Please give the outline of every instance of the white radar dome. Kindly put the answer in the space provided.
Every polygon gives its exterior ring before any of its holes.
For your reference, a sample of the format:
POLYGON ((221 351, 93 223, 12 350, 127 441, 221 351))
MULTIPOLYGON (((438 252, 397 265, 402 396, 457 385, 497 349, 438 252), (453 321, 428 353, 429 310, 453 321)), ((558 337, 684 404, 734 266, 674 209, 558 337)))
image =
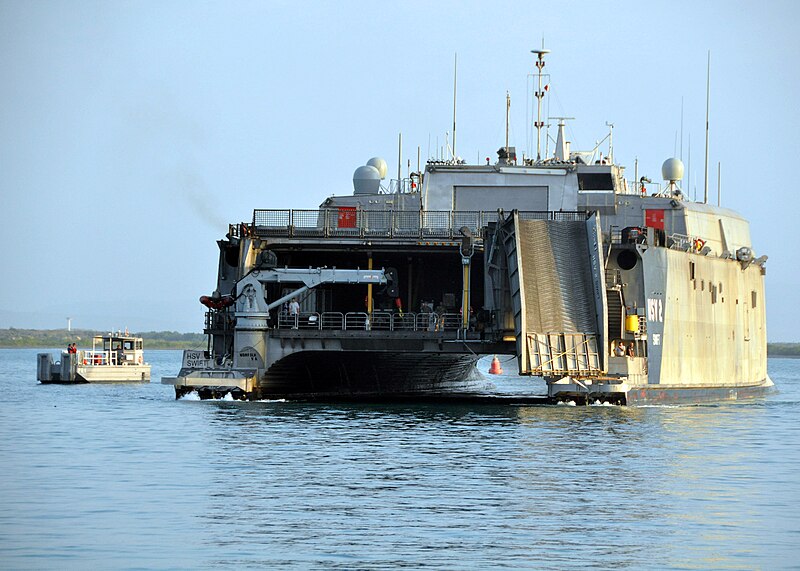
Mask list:
POLYGON ((379 171, 381 179, 385 179, 388 173, 388 167, 387 162, 382 158, 378 157, 374 157, 367 161, 367 166, 371 166, 376 168, 379 171))
POLYGON ((368 194, 377 194, 379 191, 381 176, 379 170, 373 166, 367 165, 358 167, 355 171, 353 176, 354 192, 355 195, 368 194))
POLYGON ((682 180, 684 173, 684 166, 681 160, 674 158, 669 158, 662 164, 662 176, 665 181, 675 181, 682 180))

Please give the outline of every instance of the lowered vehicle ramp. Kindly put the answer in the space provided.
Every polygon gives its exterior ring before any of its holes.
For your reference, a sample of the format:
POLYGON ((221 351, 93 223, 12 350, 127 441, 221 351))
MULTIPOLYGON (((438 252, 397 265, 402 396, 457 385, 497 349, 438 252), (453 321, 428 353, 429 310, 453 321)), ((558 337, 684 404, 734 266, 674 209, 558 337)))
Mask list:
POLYGON ((593 215, 584 221, 524 219, 524 213, 515 212, 504 222, 503 235, 514 320, 520 373, 548 378, 590 378, 602 375, 606 368, 604 351, 607 326, 607 306, 603 254, 598 215, 593 215))

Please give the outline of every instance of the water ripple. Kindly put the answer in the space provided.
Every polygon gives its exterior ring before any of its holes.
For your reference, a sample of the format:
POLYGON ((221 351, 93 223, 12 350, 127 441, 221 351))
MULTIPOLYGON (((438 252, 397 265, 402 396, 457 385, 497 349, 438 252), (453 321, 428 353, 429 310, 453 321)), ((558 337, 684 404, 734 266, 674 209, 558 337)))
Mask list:
MULTIPOLYGON (((169 388, 160 385, 44 387, 35 383, 35 351, 0 351, 0 380, 5 396, 0 423, 0 560, 9 568, 217 568, 382 569, 386 568, 707 569, 791 568, 797 560, 800 528, 796 498, 800 496, 798 439, 800 392, 800 361, 770 360, 770 369, 781 391, 763 401, 719 405, 631 408, 608 406, 581 407, 303 404, 284 402, 175 401, 169 388)), ((154 379, 175 369, 180 357, 177 352, 150 352, 154 379)))

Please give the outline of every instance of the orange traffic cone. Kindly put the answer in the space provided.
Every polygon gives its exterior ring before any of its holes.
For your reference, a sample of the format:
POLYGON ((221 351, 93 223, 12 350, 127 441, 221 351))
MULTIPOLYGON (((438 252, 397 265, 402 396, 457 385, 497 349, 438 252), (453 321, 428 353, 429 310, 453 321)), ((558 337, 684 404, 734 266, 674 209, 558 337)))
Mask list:
POLYGON ((488 371, 489 374, 502 374, 503 370, 498 359, 495 354, 490 367, 488 371))

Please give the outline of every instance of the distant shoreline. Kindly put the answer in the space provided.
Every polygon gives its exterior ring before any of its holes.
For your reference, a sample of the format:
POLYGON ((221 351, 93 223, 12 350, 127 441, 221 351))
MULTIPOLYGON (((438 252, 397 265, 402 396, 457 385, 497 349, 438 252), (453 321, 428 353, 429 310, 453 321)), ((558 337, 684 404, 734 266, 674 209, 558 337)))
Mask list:
MULTIPOLYGON (((90 349, 92 336, 107 334, 107 331, 82 330, 69 331, 65 329, 49 330, 42 330, 9 328, 0 330, 0 348, 42 348, 65 347, 70 343, 76 343, 79 349, 90 349)), ((130 332, 135 335, 143 338, 145 350, 166 349, 174 350, 187 349, 204 349, 207 345, 207 337, 200 333, 181 333, 174 331, 150 331, 146 332, 130 332)), ((800 342, 796 343, 779 342, 767 344, 768 357, 800 358, 800 342)))
MULTIPOLYGON (((42 348, 65 347, 71 343, 75 343, 79 349, 91 349, 93 336, 108 334, 108 331, 58 329, 54 330, 42 330, 9 328, 0 330, 0 348, 42 348)), ((128 332, 132 335, 142 337, 145 350, 166 349, 192 349, 205 348, 207 344, 206 336, 199 333, 181 333, 173 331, 149 331, 147 332, 128 332)))

